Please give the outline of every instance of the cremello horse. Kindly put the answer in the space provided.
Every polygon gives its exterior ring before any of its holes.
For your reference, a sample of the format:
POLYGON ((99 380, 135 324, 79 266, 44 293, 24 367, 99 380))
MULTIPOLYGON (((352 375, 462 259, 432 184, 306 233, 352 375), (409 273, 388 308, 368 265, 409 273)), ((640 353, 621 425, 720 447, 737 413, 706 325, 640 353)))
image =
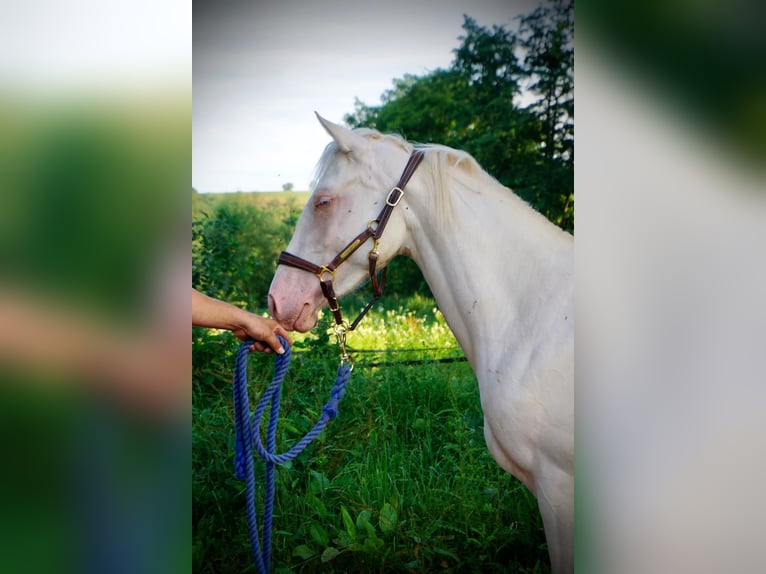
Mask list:
MULTIPOLYGON (((538 499, 554 573, 573 571, 574 417, 573 365, 574 311, 573 238, 541 216, 485 172, 469 154, 439 145, 420 146, 426 155, 407 184, 379 242, 379 267, 398 254, 407 254, 417 263, 478 379, 487 447, 500 466, 523 482, 538 499)), ((378 215, 414 147, 399 137, 364 129, 350 130, 318 117, 333 139, 319 161, 317 185, 304 209, 288 249, 291 253, 322 266, 331 260, 378 215)), ((325 300, 316 276, 301 269, 279 265, 268 295, 271 314, 286 328, 304 332, 313 328, 325 300)), ((337 295, 348 293, 368 276, 367 249, 361 249, 348 256, 332 276, 337 295)))

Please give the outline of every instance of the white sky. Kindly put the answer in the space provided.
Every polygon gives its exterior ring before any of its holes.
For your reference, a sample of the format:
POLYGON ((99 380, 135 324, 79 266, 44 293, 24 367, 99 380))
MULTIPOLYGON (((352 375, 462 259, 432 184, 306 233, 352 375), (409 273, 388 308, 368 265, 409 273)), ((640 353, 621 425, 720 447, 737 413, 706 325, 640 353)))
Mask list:
POLYGON ((368 105, 379 105, 382 92, 392 87, 392 80, 408 73, 419 75, 451 65, 465 13, 485 27, 496 23, 510 28, 516 15, 530 12, 541 0, 401 0, 297 2, 293 1, 203 2, 194 3, 193 66, 193 186, 200 192, 229 191, 278 191, 289 181, 298 190, 308 189, 316 163, 329 138, 314 117, 315 110, 328 119, 342 124, 344 114, 353 112, 355 96, 368 105))

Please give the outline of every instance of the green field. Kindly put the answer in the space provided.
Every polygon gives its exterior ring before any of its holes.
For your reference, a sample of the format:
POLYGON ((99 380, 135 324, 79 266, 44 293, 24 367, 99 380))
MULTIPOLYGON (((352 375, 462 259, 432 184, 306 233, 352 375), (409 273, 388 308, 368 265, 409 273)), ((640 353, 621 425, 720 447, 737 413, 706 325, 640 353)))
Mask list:
MULTIPOLYGON (((537 503, 521 483, 500 469, 486 450, 477 381, 417 269, 409 259, 399 258, 390 263, 385 296, 347 339, 356 363, 337 417, 297 459, 278 468, 274 517, 273 572, 548 572, 548 557, 537 503)), ((232 378, 238 342, 230 333, 195 328, 193 332, 193 561, 195 573, 224 573, 254 572, 249 544, 245 507, 244 482, 235 479, 232 378)), ((193 194, 192 285, 211 295, 263 314, 278 254, 288 243, 307 195, 297 192, 213 194, 193 194)), ((284 385, 277 451, 286 451, 317 422, 335 377, 339 355, 326 315, 311 333, 294 336, 293 360, 284 385)), ((274 357, 255 353, 250 358, 251 404, 271 379, 274 357)), ((366 288, 340 299, 345 317, 353 317, 370 295, 366 288)), ((263 500, 263 462, 256 462, 257 500, 263 500)))

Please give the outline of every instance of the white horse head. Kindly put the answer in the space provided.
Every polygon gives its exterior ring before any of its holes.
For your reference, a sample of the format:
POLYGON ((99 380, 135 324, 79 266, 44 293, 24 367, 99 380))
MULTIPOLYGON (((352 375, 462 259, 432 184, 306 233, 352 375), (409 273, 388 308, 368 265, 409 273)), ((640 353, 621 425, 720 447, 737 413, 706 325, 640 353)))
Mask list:
MULTIPOLYGON (((388 192, 395 183, 412 150, 411 145, 394 136, 383 136, 376 131, 361 129, 352 131, 316 115, 333 140, 324 151, 317 168, 318 176, 314 190, 305 207, 287 251, 322 266, 327 264, 376 217, 385 203, 388 192)), ((319 310, 326 302, 316 278, 302 270, 280 266, 272 282, 269 297, 269 305, 272 315, 289 330, 308 331, 316 325, 319 310)), ((348 258, 337 271, 332 285, 339 296, 349 292, 368 276, 368 248, 363 247, 348 258)), ((378 269, 382 269, 402 249, 406 236, 404 220, 400 213, 393 213, 379 242, 378 269)))

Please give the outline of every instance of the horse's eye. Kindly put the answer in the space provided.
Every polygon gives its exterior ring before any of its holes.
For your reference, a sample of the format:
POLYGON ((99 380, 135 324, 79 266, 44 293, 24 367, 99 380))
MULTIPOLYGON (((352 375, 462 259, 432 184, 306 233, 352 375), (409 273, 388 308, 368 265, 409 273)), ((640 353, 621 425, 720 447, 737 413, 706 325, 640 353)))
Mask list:
POLYGON ((332 198, 328 197, 321 197, 316 200, 315 205, 316 208, 326 207, 330 205, 332 201, 332 198))

